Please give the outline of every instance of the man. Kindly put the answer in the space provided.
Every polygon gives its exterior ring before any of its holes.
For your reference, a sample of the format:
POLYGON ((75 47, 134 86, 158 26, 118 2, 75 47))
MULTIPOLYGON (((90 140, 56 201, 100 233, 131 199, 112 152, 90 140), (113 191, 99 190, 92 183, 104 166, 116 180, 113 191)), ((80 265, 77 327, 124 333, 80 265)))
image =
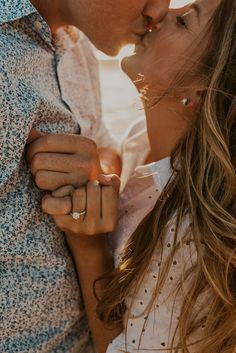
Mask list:
MULTIPOLYGON (((93 101, 94 108, 89 116, 84 114, 86 108, 91 109, 90 104, 74 94, 78 87, 85 92, 96 91, 96 75, 92 66, 96 65, 86 42, 80 42, 76 30, 73 34, 69 27, 57 38, 60 27, 72 25, 82 30, 98 48, 111 55, 115 55, 123 44, 137 41, 147 31, 147 24, 156 24, 166 13, 169 0, 32 0, 32 4, 29 0, 1 1, 0 8, 0 143, 0 210, 1 214, 0 257, 0 352, 8 353, 23 352, 79 352, 88 353, 93 351, 93 346, 90 340, 78 284, 74 269, 63 235, 55 226, 52 220, 41 212, 40 205, 43 193, 37 189, 24 156, 24 149, 28 138, 33 127, 44 133, 55 133, 50 136, 44 136, 38 139, 38 152, 43 152, 47 162, 47 170, 37 174, 36 182, 44 189, 53 190, 61 185, 70 184, 78 185, 85 182, 101 170, 100 157, 109 168, 111 164, 119 166, 116 153, 109 149, 111 143, 100 144, 101 150, 97 150, 95 143, 89 139, 75 134, 82 133, 89 137, 96 138, 101 123, 95 116, 99 109, 93 101), (86 87, 78 86, 77 76, 73 77, 75 67, 77 74, 87 72, 85 79, 86 87), (41 139, 47 146, 46 151, 42 151, 40 143, 41 139), (70 161, 64 159, 63 154, 70 154, 70 161), (54 152, 61 152, 62 156, 54 152)), ((40 171, 40 153, 32 167, 40 171)))

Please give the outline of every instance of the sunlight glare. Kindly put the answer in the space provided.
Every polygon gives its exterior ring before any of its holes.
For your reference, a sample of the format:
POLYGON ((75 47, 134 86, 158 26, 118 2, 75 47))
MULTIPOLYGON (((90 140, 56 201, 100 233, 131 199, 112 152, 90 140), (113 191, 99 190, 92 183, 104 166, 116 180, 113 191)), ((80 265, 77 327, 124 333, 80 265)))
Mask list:
POLYGON ((193 1, 187 0, 172 0, 171 3, 171 5, 169 5, 173 8, 176 8, 181 7, 188 4, 189 3, 193 1))

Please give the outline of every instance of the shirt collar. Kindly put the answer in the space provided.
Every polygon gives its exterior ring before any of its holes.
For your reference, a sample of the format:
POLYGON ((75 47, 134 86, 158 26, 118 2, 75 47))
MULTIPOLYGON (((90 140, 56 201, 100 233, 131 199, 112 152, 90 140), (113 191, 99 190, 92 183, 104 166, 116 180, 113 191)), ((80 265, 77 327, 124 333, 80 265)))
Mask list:
POLYGON ((28 19, 32 25, 34 29, 41 37, 53 51, 54 49, 52 42, 51 31, 47 24, 29 0, 0 0, 0 25, 8 22, 17 20, 27 16, 29 16, 28 19))
POLYGON ((135 168, 135 177, 138 178, 144 178, 152 176, 154 181, 155 185, 158 186, 159 191, 162 191, 171 177, 173 173, 173 171, 171 167, 171 159, 172 158, 168 157, 159 161, 144 165, 139 166, 135 168))
POLYGON ((0 24, 20 19, 21 18, 31 14, 37 12, 29 0, 1 0, 0 3, 0 24))

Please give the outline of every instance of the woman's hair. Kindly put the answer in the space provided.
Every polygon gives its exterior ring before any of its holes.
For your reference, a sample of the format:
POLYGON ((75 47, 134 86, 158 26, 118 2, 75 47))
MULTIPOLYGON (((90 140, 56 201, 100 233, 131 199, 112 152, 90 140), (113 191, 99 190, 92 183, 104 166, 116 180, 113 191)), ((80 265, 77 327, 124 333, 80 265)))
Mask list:
MULTIPOLYGON (((153 254, 165 236, 170 218, 174 217, 176 224, 174 240, 174 249, 171 255, 161 268, 155 292, 147 311, 147 315, 162 288, 175 254, 182 245, 178 238, 179 228, 187 216, 190 221, 190 226, 183 242, 193 241, 196 248, 197 258, 191 269, 183 274, 183 280, 189 284, 183 294, 183 302, 180 312, 179 321, 172 344, 172 352, 189 352, 188 343, 192 333, 198 329, 203 331, 203 339, 197 349, 198 353, 233 353, 236 346, 236 185, 236 1, 222 0, 218 6, 207 27, 208 44, 200 60, 199 74, 207 78, 206 85, 197 116, 193 123, 176 147, 171 156, 174 173, 151 212, 144 219, 130 238, 124 250, 120 266, 108 275, 109 279, 107 289, 97 306, 98 316, 107 323, 121 321, 125 310, 124 301, 129 294, 135 297, 148 270, 153 254), (176 171, 177 161, 181 168, 176 171)), ((175 291, 182 291, 182 282, 175 291)))

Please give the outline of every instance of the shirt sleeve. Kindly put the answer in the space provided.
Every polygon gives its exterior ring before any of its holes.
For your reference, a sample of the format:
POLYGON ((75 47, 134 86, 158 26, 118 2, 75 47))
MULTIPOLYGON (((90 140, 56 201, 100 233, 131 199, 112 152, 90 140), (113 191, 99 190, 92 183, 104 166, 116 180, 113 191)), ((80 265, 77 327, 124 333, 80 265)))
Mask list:
POLYGON ((121 147, 119 143, 111 133, 102 119, 99 128, 96 132, 94 139, 96 142, 99 148, 111 148, 115 150, 119 153, 121 152, 121 147))
MULTIPOLYGON (((99 69, 98 61, 95 56, 91 44, 86 36, 82 34, 82 38, 79 44, 79 52, 78 61, 84 59, 84 68, 87 69, 83 71, 88 73, 87 74, 86 80, 89 81, 90 87, 89 93, 87 90, 87 96, 91 95, 90 110, 93 105, 94 112, 94 116, 96 116, 96 120, 95 129, 93 129, 93 135, 91 136, 96 142, 99 148, 108 147, 120 152, 120 147, 119 143, 112 134, 107 127, 102 115, 101 98, 100 76, 99 69)), ((81 101, 82 99, 83 90, 81 88, 81 101)))
POLYGON ((4 196, 9 192, 16 182, 21 161, 22 161, 24 150, 28 136, 33 124, 34 118, 35 97, 32 92, 29 85, 28 86, 24 80, 17 79, 4 72, 0 74, 0 197, 4 196))

